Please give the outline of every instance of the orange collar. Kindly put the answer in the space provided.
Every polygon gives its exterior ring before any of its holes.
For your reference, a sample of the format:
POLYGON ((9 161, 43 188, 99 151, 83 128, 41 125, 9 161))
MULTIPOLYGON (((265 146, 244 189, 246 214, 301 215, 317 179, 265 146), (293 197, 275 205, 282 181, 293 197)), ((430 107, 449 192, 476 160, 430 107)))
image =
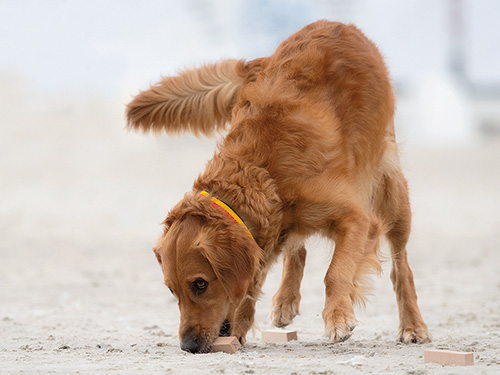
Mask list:
MULTIPOLYGON (((229 206, 220 200, 212 196, 209 201, 211 201, 213 206, 224 212, 228 218, 232 221, 241 225, 244 227, 245 231, 250 237, 250 238, 254 239, 250 231, 243 221, 242 220, 229 206)), ((205 196, 210 196, 210 195, 207 191, 203 191, 199 194, 205 196)))

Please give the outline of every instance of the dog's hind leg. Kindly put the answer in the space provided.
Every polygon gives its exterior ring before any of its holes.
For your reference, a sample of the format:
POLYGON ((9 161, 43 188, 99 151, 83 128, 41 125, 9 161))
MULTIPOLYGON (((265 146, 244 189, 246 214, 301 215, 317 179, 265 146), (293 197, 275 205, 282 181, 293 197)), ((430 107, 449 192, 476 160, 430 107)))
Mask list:
POLYGON ((380 256, 380 236, 382 233, 382 229, 380 224, 376 219, 372 219, 368 238, 366 244, 363 258, 357 267, 353 282, 353 289, 351 293, 351 300, 356 303, 364 307, 366 304, 366 294, 369 292, 371 279, 370 278, 373 274, 380 275, 382 271, 380 256))
POLYGON ((389 230, 387 235, 390 245, 392 260, 391 279, 396 295, 398 306, 400 322, 399 333, 399 341, 406 343, 426 343, 431 341, 431 336, 425 323, 421 315, 417 302, 417 297, 412 272, 408 263, 407 256, 406 245, 409 237, 411 224, 411 212, 409 203, 407 186, 406 181, 401 172, 393 174, 392 178, 386 177, 384 186, 385 191, 382 210, 384 211, 385 217, 389 219, 389 230))
POLYGON ((306 250, 303 241, 286 244, 283 250, 283 268, 281 282, 278 290, 272 300, 272 307, 271 316, 274 327, 284 327, 290 324, 293 320, 295 316, 299 314, 299 307, 301 298, 300 287, 304 271, 306 256, 306 250))

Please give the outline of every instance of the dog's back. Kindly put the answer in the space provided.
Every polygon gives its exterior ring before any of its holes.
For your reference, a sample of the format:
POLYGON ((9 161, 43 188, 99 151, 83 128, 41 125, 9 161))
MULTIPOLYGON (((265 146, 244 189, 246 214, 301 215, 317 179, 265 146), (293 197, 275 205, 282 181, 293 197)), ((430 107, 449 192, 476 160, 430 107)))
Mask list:
POLYGON ((243 87, 237 107, 248 107, 250 102, 272 117, 285 112, 300 121, 307 122, 310 127, 320 123, 340 133, 346 153, 352 153, 352 158, 349 162, 357 165, 378 164, 382 155, 384 143, 384 137, 393 138, 393 128, 394 98, 387 69, 377 48, 355 26, 325 21, 319 21, 305 27, 282 42, 259 75, 255 83, 243 87))

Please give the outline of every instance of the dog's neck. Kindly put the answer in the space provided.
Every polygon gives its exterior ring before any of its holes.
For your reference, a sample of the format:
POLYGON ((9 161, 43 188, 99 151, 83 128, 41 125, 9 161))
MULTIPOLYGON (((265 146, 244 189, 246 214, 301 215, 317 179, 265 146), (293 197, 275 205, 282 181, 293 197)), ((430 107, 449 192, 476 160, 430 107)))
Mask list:
POLYGON ((204 190, 200 194, 200 196, 206 196, 210 197, 210 201, 211 201, 213 206, 225 213, 228 218, 235 223, 241 225, 244 229, 247 234, 250 238, 254 239, 253 235, 246 224, 244 220, 242 220, 240 215, 231 208, 228 204, 214 196, 213 196, 208 192, 204 190))
POLYGON ((266 169, 248 163, 244 164, 227 158, 222 158, 219 153, 209 162, 206 169, 195 182, 193 187, 194 193, 198 195, 206 191, 232 208, 246 225, 257 243, 263 250, 265 262, 266 254, 272 254, 279 237, 281 226, 282 213, 281 201, 278 195, 276 186, 266 169))

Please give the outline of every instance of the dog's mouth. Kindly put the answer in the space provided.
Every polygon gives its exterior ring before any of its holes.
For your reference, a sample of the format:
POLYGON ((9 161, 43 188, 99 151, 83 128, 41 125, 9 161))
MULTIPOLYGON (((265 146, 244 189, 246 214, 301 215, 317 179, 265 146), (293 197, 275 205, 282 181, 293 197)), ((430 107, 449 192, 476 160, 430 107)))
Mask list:
POLYGON ((226 337, 230 336, 230 331, 231 327, 229 321, 227 320, 225 320, 221 326, 219 334, 219 337, 226 337))

